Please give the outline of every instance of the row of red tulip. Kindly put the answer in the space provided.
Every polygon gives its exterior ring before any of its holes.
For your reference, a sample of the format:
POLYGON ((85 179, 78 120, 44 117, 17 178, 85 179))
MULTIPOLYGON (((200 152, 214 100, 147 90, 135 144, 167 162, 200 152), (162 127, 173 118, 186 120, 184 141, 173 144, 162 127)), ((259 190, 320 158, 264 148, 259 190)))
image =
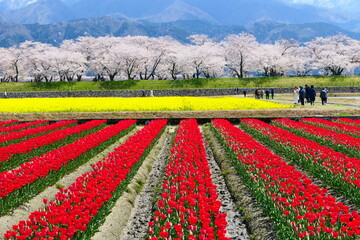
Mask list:
POLYGON ((0 135, 0 143, 8 142, 9 141, 26 137, 29 137, 38 134, 43 133, 60 128, 61 128, 68 125, 77 123, 77 120, 69 120, 65 121, 62 121, 54 123, 49 125, 41 126, 33 128, 29 128, 25 130, 22 131, 12 132, 6 134, 0 135))
POLYGON ((3 127, 10 124, 16 123, 19 121, 17 120, 7 120, 3 121, 0 121, 0 127, 3 127))
POLYGON ((356 119, 355 121, 355 119, 341 118, 336 118, 338 119, 334 119, 334 121, 342 123, 346 123, 347 124, 356 126, 360 126, 360 119, 356 119))
POLYGON ((4 147, 0 147, 0 162, 9 161, 14 155, 19 154, 24 154, 29 152, 33 150, 58 141, 64 139, 69 136, 75 134, 91 129, 105 123, 107 120, 93 120, 80 125, 64 129, 59 130, 43 135, 28 139, 19 143, 14 144, 4 147))
MULTIPOLYGON (((316 142, 294 134, 279 127, 270 125, 259 120, 253 119, 241 120, 247 126, 260 132, 263 140, 276 151, 281 154, 286 155, 287 158, 292 160, 312 174, 316 177, 327 183, 335 189, 344 194, 348 198, 353 200, 356 204, 360 205, 360 171, 360 160, 357 158, 352 158, 343 153, 339 153, 331 148, 322 145, 316 142)), ((283 119, 279 119, 272 121, 280 126, 283 119)))
MULTIPOLYGON (((33 182, 40 178, 45 178, 50 171, 58 171, 61 167, 65 165, 70 161, 77 159, 81 155, 117 134, 126 129, 135 123, 135 120, 126 120, 114 125, 109 126, 99 131, 81 138, 70 144, 51 151, 44 155, 34 158, 15 169, 10 171, 0 173, 0 198, 6 196, 13 191, 33 182)), ((85 130, 89 127, 83 124, 77 127, 83 126, 85 130)), ((91 122, 90 126, 94 124, 91 122)))
MULTIPOLYGON (((99 222, 97 214, 105 203, 111 199, 114 192, 130 172, 132 168, 142 157, 145 151, 151 144, 165 126, 167 122, 166 120, 154 120, 128 139, 124 144, 117 148, 106 158, 93 166, 93 171, 86 173, 81 176, 67 189, 61 189, 56 195, 54 201, 50 202, 46 199, 43 200, 46 205, 45 209, 31 213, 28 221, 20 221, 18 225, 14 225, 12 230, 4 234, 5 239, 32 239, 36 240, 45 239, 71 239, 74 235, 86 231, 88 227, 91 228, 93 219, 95 223, 99 222)), ((101 143, 105 137, 98 133, 94 140, 92 136, 92 141, 84 141, 80 144, 85 146, 87 149, 101 143)), ((109 130, 113 130, 117 133, 116 127, 110 127, 109 130)), ((71 154, 72 149, 68 148, 66 154, 71 154)), ((105 135, 112 134, 106 131, 105 135)), ((135 123, 133 121, 128 123, 135 123)))
MULTIPOLYGON (((342 175, 343 180, 360 187, 360 160, 357 158, 349 158, 346 154, 337 152, 330 148, 325 146, 323 146, 316 142, 294 134, 278 127, 267 124, 259 120, 253 119, 245 119, 247 120, 242 120, 242 122, 268 136, 272 139, 296 151, 296 153, 310 161, 313 161, 335 174, 342 175)), ((285 120, 281 119, 274 120, 274 122, 281 123, 285 120)))
MULTIPOLYGON (((277 224, 282 223, 279 228, 284 232, 291 227, 287 234, 287 239, 305 238, 310 239, 334 239, 339 238, 354 239, 360 235, 360 215, 355 211, 350 211, 350 208, 342 203, 337 201, 334 197, 327 193, 327 189, 316 186, 312 182, 307 176, 295 169, 295 167, 288 165, 279 156, 275 155, 268 149, 256 141, 249 135, 234 126, 229 122, 225 120, 213 120, 213 124, 220 133, 227 143, 227 146, 236 154, 239 161, 246 170, 246 174, 252 178, 251 184, 259 189, 257 193, 266 195, 272 201, 268 201, 267 210, 268 214, 274 218, 277 224)), ((251 120, 247 121, 250 125, 251 120)))
POLYGON ((1 127, 0 130, 0 134, 4 133, 5 132, 9 132, 16 131, 36 126, 37 125, 46 124, 50 121, 44 120, 37 120, 29 122, 28 122, 12 125, 5 127, 1 127))
POLYGON ((352 137, 347 134, 339 133, 338 133, 334 131, 311 125, 300 122, 298 122, 288 119, 282 119, 281 121, 277 121, 282 125, 289 128, 299 130, 310 135, 315 136, 328 141, 336 145, 344 146, 345 147, 356 151, 360 150, 360 140, 357 138, 352 137))
POLYGON ((305 119, 301 119, 302 122, 308 123, 313 125, 322 127, 337 131, 338 131, 349 134, 356 137, 360 137, 360 127, 351 125, 344 124, 336 122, 330 121, 324 119, 312 118, 309 118, 305 119))
POLYGON ((227 221, 225 213, 220 213, 221 202, 217 200, 218 196, 216 189, 216 185, 213 184, 204 146, 202 135, 195 119, 181 120, 171 153, 170 160, 166 168, 165 179, 162 185, 162 190, 161 199, 157 201, 157 206, 152 219, 149 223, 149 235, 148 239, 154 240, 161 239, 171 239, 175 240, 186 239, 227 239, 226 234, 227 221))

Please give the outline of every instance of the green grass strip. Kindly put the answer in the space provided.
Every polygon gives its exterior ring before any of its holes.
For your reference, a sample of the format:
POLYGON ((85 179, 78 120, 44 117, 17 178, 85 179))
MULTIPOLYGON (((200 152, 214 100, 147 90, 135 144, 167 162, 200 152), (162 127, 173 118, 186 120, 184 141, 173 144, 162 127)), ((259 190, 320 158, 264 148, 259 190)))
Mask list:
POLYGON ((90 81, 70 82, 50 82, 30 83, 26 82, 8 83, 0 83, 0 92, 25 92, 48 91, 89 91, 124 90, 143 90, 178 89, 208 89, 213 88, 217 89, 226 88, 254 88, 261 87, 276 88, 280 87, 291 88, 306 84, 318 87, 347 87, 360 86, 360 76, 308 76, 306 77, 259 77, 239 79, 235 78, 196 79, 180 80, 136 80, 114 81, 104 81, 94 82, 90 81))

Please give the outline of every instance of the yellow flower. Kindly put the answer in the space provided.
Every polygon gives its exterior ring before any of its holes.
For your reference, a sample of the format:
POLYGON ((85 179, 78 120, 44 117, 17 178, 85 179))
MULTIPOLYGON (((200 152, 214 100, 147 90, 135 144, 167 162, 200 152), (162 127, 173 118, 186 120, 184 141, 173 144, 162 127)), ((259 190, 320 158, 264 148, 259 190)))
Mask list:
POLYGON ((5 113, 24 113, 47 112, 107 112, 130 111, 196 111, 219 110, 239 110, 262 109, 279 109, 290 108, 290 105, 285 105, 264 101, 247 98, 223 97, 163 97, 141 98, 115 98, 41 98, 19 99, 0 99, 0 112, 5 113))

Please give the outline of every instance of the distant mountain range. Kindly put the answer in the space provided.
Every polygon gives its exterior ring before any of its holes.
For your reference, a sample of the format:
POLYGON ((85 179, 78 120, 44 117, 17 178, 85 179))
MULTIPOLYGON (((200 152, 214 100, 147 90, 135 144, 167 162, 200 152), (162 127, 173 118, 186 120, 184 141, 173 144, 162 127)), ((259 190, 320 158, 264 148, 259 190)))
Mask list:
POLYGON ((93 18, 54 24, 40 25, 42 24, 30 24, 0 23, 0 46, 7 47, 18 44, 27 40, 48 43, 55 45, 59 45, 63 40, 70 39, 75 39, 80 36, 92 36, 96 37, 103 36, 115 36, 144 35, 153 37, 166 36, 170 36, 182 42, 188 42, 187 36, 194 34, 206 34, 211 37, 220 40, 230 34, 238 34, 244 32, 248 32, 254 34, 258 41, 265 43, 271 43, 277 40, 293 38, 301 42, 309 41, 319 36, 328 36, 342 33, 356 39, 360 39, 360 33, 356 33, 344 30, 331 24, 321 23, 297 24, 285 24, 267 21, 258 22, 247 27, 239 25, 235 26, 223 26, 197 20, 187 21, 179 21, 163 23, 155 23, 142 20, 135 21, 126 19, 121 19, 110 17, 102 17, 100 18, 93 18))
POLYGON ((151 20, 155 22, 165 22, 181 20, 198 20, 214 22, 224 25, 247 25, 255 22, 264 20, 285 23, 295 23, 324 22, 337 25, 341 27, 345 27, 349 30, 356 30, 360 21, 360 1, 356 0, 346 0, 346 4, 336 0, 224 0, 147 0, 0 0, 0 11, 3 21, 18 23, 35 23, 46 24, 72 20, 83 18, 92 18, 106 16, 121 16, 133 19, 151 20))
POLYGON ((343 33, 354 38, 360 38, 356 31, 360 30, 360 11, 353 8, 360 9, 360 0, 347 0, 350 6, 341 8, 339 1, 331 0, 195 0, 65 0, 0 0, 0 46, 10 46, 28 40, 59 44, 65 39, 71 39, 81 36, 100 36, 109 35, 114 36, 137 35, 161 36, 168 35, 185 42, 189 35, 202 33, 220 39, 231 33, 252 32, 260 42, 272 42, 281 38, 292 38, 302 41, 307 41, 319 36, 325 36, 343 33))

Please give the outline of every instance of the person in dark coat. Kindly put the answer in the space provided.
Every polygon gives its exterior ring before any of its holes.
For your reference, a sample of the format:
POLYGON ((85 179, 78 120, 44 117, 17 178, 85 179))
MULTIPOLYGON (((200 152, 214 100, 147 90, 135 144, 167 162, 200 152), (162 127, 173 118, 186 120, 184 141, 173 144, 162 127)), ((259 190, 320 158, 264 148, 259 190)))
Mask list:
POLYGON ((271 98, 274 99, 274 89, 271 89, 271 98))
POLYGON ((311 88, 310 86, 309 90, 310 104, 313 105, 314 105, 315 100, 316 96, 316 91, 313 85, 311 85, 311 88))
POLYGON ((310 89, 308 85, 306 83, 305 87, 306 97, 306 102, 309 103, 310 103, 310 89))
POLYGON ((325 88, 321 91, 320 96, 320 97, 322 101, 322 105, 326 105, 327 103, 328 94, 328 90, 325 88))
POLYGON ((243 93, 244 97, 248 96, 247 95, 247 90, 245 89, 244 88, 243 93))
POLYGON ((299 95, 299 100, 302 106, 303 104, 304 106, 306 96, 306 92, 304 88, 302 87, 304 86, 300 86, 299 95))
POLYGON ((268 90, 265 91, 266 99, 269 99, 270 97, 270 91, 268 90))

